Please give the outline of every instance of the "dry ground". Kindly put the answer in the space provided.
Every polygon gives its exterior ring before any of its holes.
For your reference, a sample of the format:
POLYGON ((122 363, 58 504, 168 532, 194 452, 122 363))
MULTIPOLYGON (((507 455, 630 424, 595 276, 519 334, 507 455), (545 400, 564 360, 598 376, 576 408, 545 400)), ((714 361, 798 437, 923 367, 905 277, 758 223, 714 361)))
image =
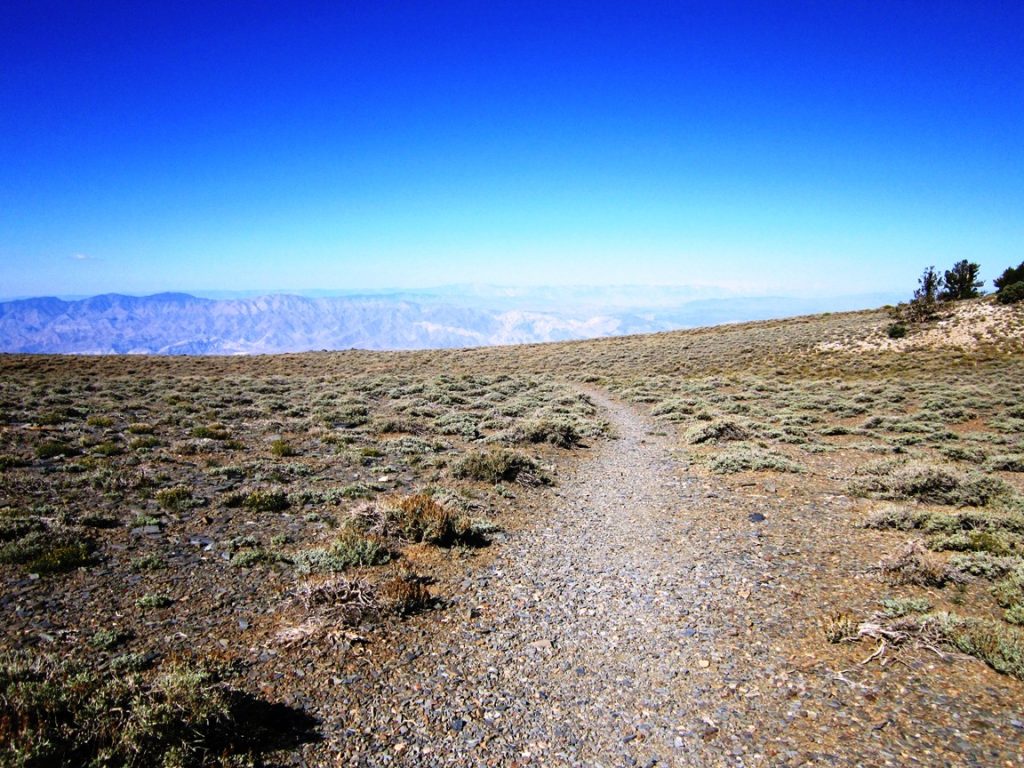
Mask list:
POLYGON ((903 765, 1018 765, 1024 744, 1024 643, 1019 625, 1024 622, 1024 338, 1021 309, 973 301, 897 344, 887 339, 885 312, 852 313, 579 343, 425 353, 326 353, 250 358, 0 358, 0 568, 7 711, 0 721, 11 764, 41 764, 112 741, 109 731, 75 742, 76 722, 58 721, 71 700, 31 686, 69 679, 71 663, 102 681, 128 675, 133 691, 97 689, 95 702, 143 700, 158 712, 182 668, 212 670, 188 690, 197 697, 227 691, 234 697, 213 714, 196 704, 197 732, 186 750, 167 756, 159 739, 119 744, 138 764, 237 760, 289 764, 450 764, 903 765), (46 726, 64 736, 49 750, 28 737, 46 726))

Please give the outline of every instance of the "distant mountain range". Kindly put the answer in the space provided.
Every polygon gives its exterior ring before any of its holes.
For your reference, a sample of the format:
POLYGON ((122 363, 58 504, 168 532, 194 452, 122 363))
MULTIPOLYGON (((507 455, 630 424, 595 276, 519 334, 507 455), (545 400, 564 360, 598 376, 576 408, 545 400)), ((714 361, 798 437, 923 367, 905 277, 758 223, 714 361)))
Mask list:
POLYGON ((679 296, 674 305, 666 289, 562 289, 448 291, 314 297, 282 294, 224 299, 201 298, 179 292, 140 297, 109 294, 71 301, 54 298, 32 298, 0 303, 0 351, 27 353, 132 354, 255 354, 356 348, 373 350, 443 348, 555 341, 652 332, 723 323, 877 306, 893 299, 884 295, 820 299, 766 298, 695 298, 693 293, 679 296))

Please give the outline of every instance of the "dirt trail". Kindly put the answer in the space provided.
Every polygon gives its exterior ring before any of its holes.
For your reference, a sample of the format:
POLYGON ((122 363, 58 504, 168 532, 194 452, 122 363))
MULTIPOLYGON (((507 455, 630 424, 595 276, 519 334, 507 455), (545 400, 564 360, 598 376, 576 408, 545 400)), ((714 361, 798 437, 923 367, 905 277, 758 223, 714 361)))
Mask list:
MULTIPOLYGON (((505 543, 492 566, 463 585, 470 591, 454 632, 427 635, 429 620, 420 620, 422 648, 414 638, 394 638, 405 650, 405 663, 381 670, 366 695, 383 707, 390 699, 401 714, 384 724, 379 712, 360 711, 352 730, 370 726, 371 734, 352 734, 370 754, 383 749, 398 760, 424 764, 485 765, 516 760, 567 765, 673 764, 692 751, 692 735, 712 728, 713 713, 700 713, 688 671, 711 665, 699 652, 707 639, 688 619, 702 595, 694 566, 700 559, 688 544, 678 511, 688 498, 688 483, 665 438, 650 434, 654 427, 631 409, 596 392, 591 395, 606 410, 618 438, 601 446, 552 490, 552 508, 537 525, 516 533, 505 543)), ((378 753, 367 764, 386 764, 386 755, 378 753)))
POLYGON ((768 494, 735 495, 717 483, 688 474, 684 461, 673 458, 674 444, 647 417, 599 392, 590 392, 618 434, 561 476, 534 522, 506 537, 490 564, 472 574, 451 596, 448 611, 411 618, 378 644, 394 657, 347 663, 336 710, 320 713, 329 749, 342 752, 341 765, 510 765, 597 766, 1016 764, 1024 732, 1007 716, 994 687, 966 695, 908 667, 881 682, 852 680, 837 672, 816 626, 830 580, 815 588, 811 574, 827 571, 847 580, 863 577, 834 563, 849 529, 844 497, 772 500, 768 494), (827 659, 798 658, 808 636, 827 659), (980 728, 999 746, 996 752, 975 739, 980 728), (798 552, 793 537, 809 533, 809 544, 798 552), (959 715, 972 718, 970 730, 960 731, 959 715), (895 707, 887 696, 904 696, 895 707), (910 698, 904 685, 918 686, 910 698))

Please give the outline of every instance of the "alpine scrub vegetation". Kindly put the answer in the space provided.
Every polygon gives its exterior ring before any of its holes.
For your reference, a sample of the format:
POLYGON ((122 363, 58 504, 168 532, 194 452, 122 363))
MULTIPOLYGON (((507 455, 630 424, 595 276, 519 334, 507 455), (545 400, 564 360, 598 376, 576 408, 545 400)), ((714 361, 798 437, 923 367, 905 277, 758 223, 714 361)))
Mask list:
MULTIPOLYGON (((1015 675, 1024 603, 1021 443, 1024 427, 1024 347, 1020 307, 982 299, 942 300, 945 274, 929 287, 940 316, 933 327, 907 325, 906 339, 890 338, 888 311, 868 311, 575 343, 473 350, 396 353, 344 352, 250 358, 0 357, 0 580, 20 610, 7 612, 1 649, 13 655, 32 647, 58 650, 62 658, 20 657, 5 668, 0 763, 54 764, 49 745, 72 756, 70 764, 184 764, 253 760, 245 713, 278 700, 300 702, 321 713, 343 698, 351 707, 383 663, 416 666, 411 638, 399 656, 389 644, 394 636, 425 637, 439 627, 484 631, 501 574, 488 575, 487 585, 468 575, 490 556, 478 544, 506 545, 496 528, 524 526, 557 494, 538 487, 577 476, 562 469, 617 449, 605 412, 585 393, 602 390, 651 419, 640 433, 661 452, 680 533, 662 543, 673 554, 701 531, 700 566, 730 564, 721 597, 742 630, 753 619, 768 648, 795 659, 812 650, 836 670, 885 644, 885 651, 972 654, 989 666, 965 660, 935 667, 965 692, 1003 685, 995 674, 1015 675), (135 712, 153 714, 152 733, 128 722, 135 712), (830 646, 813 629, 827 623, 830 646), (784 603, 785 620, 767 612, 784 603), (397 634, 387 623, 411 623, 397 634)), ((364 748, 360 727, 322 728, 333 758, 364 748)), ((918 694, 911 672, 890 664, 885 678, 918 694)), ((876 685, 876 664, 855 665, 864 685, 876 685)), ((286 718, 279 718, 279 743, 296 744, 286 718)), ((731 700, 759 707, 758 697, 730 693, 731 700)), ((705 570, 678 576, 715 583, 705 570)), ((714 658, 698 674, 718 674, 714 658)), ((761 645, 750 639, 752 665, 761 645)))
POLYGON ((0 763, 16 765, 199 765, 252 761, 253 732, 288 741, 289 718, 256 726, 245 719, 253 710, 269 706, 236 690, 245 648, 262 643, 277 655, 279 642, 329 635, 328 617, 371 633, 379 625, 439 606, 428 586, 439 559, 467 563, 500 527, 496 521, 536 484, 549 482, 546 468, 606 434, 597 408, 571 384, 542 375, 460 371, 426 353, 413 358, 359 354, 251 359, 205 358, 33 358, 29 377, 15 355, 0 361, 0 473, 0 572, 5 594, 24 593, 36 608, 14 617, 0 635, 0 653, 9 653, 0 672, 0 763), (316 579, 359 586, 330 592, 330 601, 292 613, 294 598, 316 579), (23 655, 19 639, 40 633, 66 647, 66 656, 23 655), (176 665, 186 646, 197 664, 176 665), (62 627, 58 636, 37 627, 62 627), (152 631, 167 622, 175 631, 152 631))

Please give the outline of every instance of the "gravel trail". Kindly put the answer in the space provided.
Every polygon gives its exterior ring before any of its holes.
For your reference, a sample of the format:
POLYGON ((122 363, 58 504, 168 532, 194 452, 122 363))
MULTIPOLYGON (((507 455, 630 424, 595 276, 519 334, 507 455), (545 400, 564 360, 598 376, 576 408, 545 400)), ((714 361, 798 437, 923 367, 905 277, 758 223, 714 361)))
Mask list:
MULTIPOLYGON (((677 512, 688 487, 665 439, 648 433, 654 428, 633 410, 596 392, 590 394, 606 411, 618 435, 567 476, 560 477, 550 510, 538 524, 511 536, 490 568, 466 581, 456 628, 431 638, 427 621, 418 637, 394 638, 405 651, 404 664, 386 665, 372 681, 372 701, 394 703, 395 719, 381 724, 381 713, 360 711, 348 731, 349 748, 362 741, 358 763, 373 765, 397 761, 421 764, 485 765, 515 762, 567 765, 644 765, 676 763, 687 750, 696 729, 712 727, 710 718, 695 721, 689 669, 710 666, 698 651, 701 641, 687 619, 700 594, 691 570, 696 559, 682 531, 677 512)), ((410 622, 405 633, 417 635, 416 622, 410 622)))
MULTIPOLYGON (((319 711, 331 764, 361 766, 866 766, 1024 766, 1024 727, 1017 706, 1022 685, 971 661, 925 651, 896 664, 858 664, 871 648, 828 646, 819 625, 830 606, 847 604, 871 575, 861 560, 843 556, 851 534, 851 499, 803 487, 783 495, 770 476, 733 491, 715 479, 691 474, 672 441, 647 417, 597 390, 588 393, 605 412, 618 438, 598 444, 542 494, 528 523, 504 537, 489 560, 444 596, 449 608, 395 624, 360 657, 349 656, 340 670, 332 706, 319 711)), ((324 762, 320 752, 309 754, 311 764, 324 762)))

